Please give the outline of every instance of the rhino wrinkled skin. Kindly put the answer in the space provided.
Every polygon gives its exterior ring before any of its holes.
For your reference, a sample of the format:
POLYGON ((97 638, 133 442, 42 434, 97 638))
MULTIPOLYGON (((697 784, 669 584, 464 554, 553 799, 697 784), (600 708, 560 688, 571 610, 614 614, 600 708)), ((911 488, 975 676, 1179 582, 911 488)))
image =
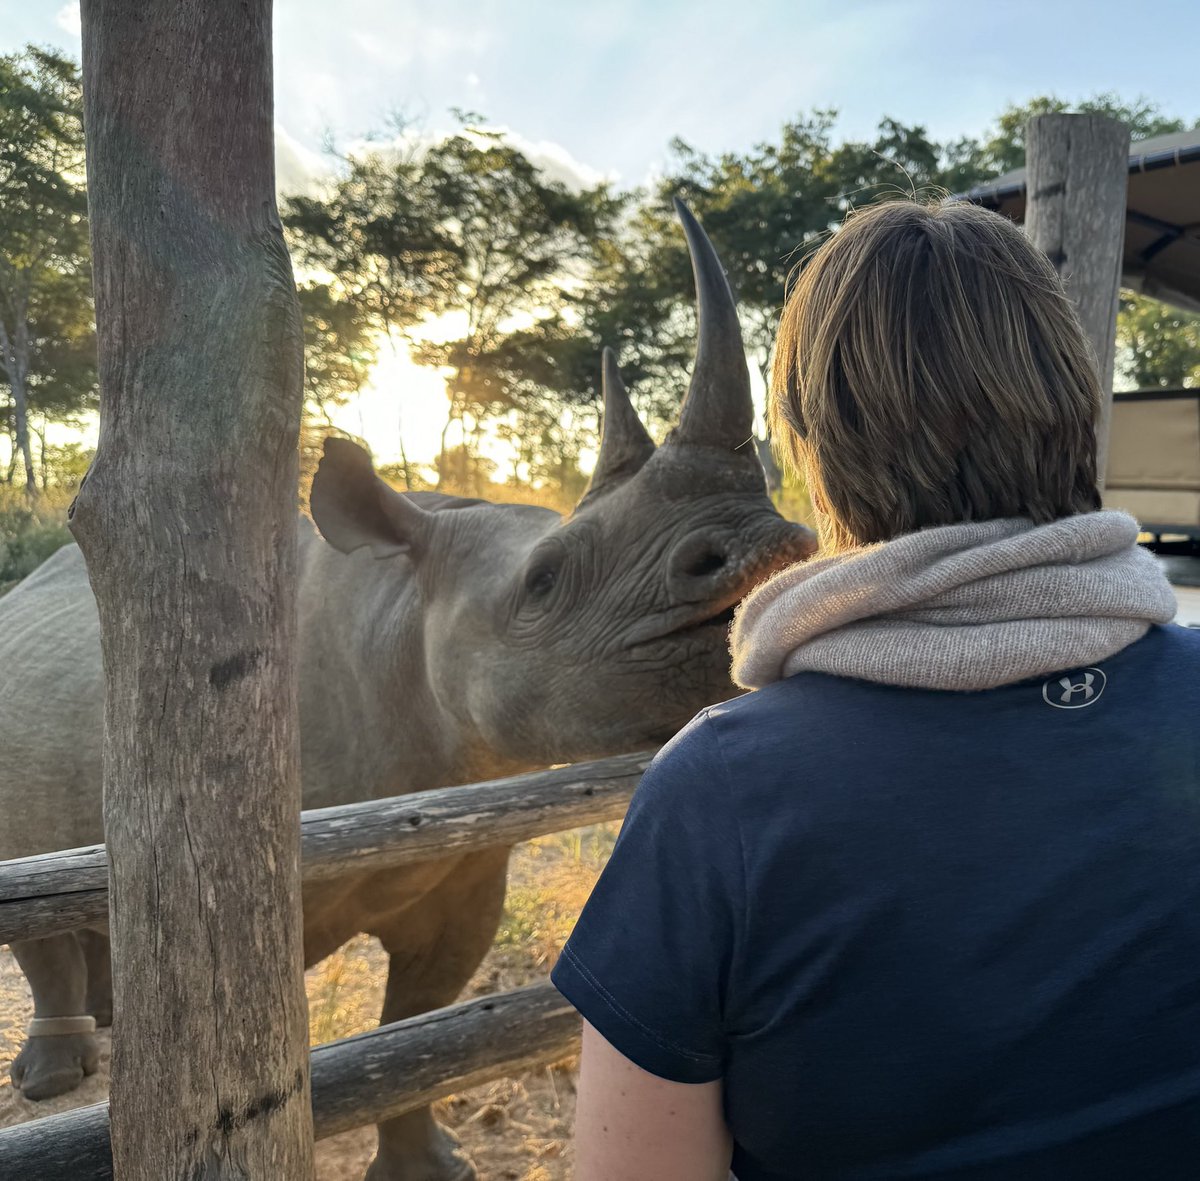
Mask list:
MULTIPOLYGON (((812 535, 778 516, 768 499, 753 437, 749 381, 733 300, 710 243, 681 206, 697 283, 701 330, 691 386, 677 428, 657 450, 629 402, 610 352, 604 358, 605 416, 601 451, 590 488, 572 514, 423 493, 400 495, 377 478, 364 451, 343 440, 329 440, 312 492, 312 517, 298 523, 301 761, 305 809, 485 779, 546 765, 636 750, 662 742, 705 705, 732 695, 725 635, 732 608, 756 582, 813 551, 812 535)), ((57 553, 0 602, 0 860, 100 842, 103 686, 98 619, 80 550, 71 545, 57 553)), ((485 954, 501 917, 508 849, 306 886, 303 897, 306 963, 316 963, 361 931, 378 936, 391 958, 382 1020, 393 1021, 453 1002, 485 954)), ((104 932, 80 932, 20 943, 13 949, 31 985, 39 1015, 112 1014, 104 932)), ((425 1109, 382 1124, 372 1181, 470 1178, 474 1170, 425 1109)), ((31 1037, 13 1067, 14 1082, 31 1099, 67 1092, 97 1066, 93 1035, 31 1037)))

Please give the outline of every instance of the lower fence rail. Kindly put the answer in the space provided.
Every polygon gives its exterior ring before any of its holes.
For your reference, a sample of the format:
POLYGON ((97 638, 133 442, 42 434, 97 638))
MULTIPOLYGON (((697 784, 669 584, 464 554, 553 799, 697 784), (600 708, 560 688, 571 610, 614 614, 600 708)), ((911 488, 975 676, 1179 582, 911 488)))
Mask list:
MULTIPOLYGON (((441 1098, 496 1079, 560 1061, 577 1051, 580 1026, 578 1015, 548 982, 455 1005, 315 1048, 310 1055, 315 1136, 319 1140, 396 1116, 441 1098)), ((40 1181, 109 1181, 113 1177, 107 1102, 38 1119, 0 1131, 0 1176, 36 1178, 40 1181)))

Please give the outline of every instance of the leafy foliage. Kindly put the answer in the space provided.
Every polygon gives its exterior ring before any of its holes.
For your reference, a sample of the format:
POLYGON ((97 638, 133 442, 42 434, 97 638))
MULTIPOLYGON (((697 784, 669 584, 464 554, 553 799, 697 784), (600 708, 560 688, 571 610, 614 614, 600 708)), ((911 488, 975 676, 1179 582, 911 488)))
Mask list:
POLYGON ((1025 128, 1030 118, 1040 115, 1072 111, 1110 116, 1128 124, 1133 141, 1184 130, 1189 125, 1182 120, 1164 115, 1158 105, 1142 96, 1128 103, 1115 93, 1107 92, 1073 103, 1054 95, 1038 96, 1023 104, 1009 105, 997 118, 992 128, 979 139, 964 139, 952 145, 950 150, 958 186, 963 188, 1025 166, 1025 128))
POLYGON ((0 596, 5 593, 60 548, 72 540, 66 525, 66 508, 70 498, 70 492, 56 492, 42 497, 35 503, 31 503, 26 496, 13 489, 0 486, 0 596))
MULTIPOLYGON (((364 387, 381 347, 403 343, 417 360, 446 373, 447 417, 438 463, 424 476, 405 461, 396 470, 410 488, 432 482, 494 497, 520 487, 568 504, 587 483, 583 468, 598 435, 600 349, 615 347, 636 404, 660 436, 674 419, 688 379, 696 329, 689 258, 670 204, 676 194, 689 202, 715 243, 739 298, 749 359, 767 379, 778 313, 796 269, 854 207, 889 197, 957 193, 1024 164, 1026 122, 1031 115, 1069 109, 1103 112, 1128 122, 1135 140, 1184 127, 1149 100, 1102 93, 1075 105, 1049 94, 1004 109, 979 136, 938 143, 922 127, 884 118, 871 136, 847 140, 836 135, 836 111, 800 112, 768 140, 740 152, 709 154, 676 139, 664 177, 645 190, 616 194, 606 186, 575 189, 548 177, 507 136, 466 113, 457 133, 433 144, 409 134, 342 158, 337 177, 321 195, 291 197, 282 206, 297 268, 306 342, 306 402, 316 422, 364 387), (486 436, 507 441, 512 459, 502 466, 484 454, 486 436)), ((31 47, 0 59, 0 420, 29 486, 69 486, 87 457, 80 450, 30 445, 46 422, 70 421, 95 405, 96 382, 77 66, 57 53, 31 47)), ((1200 319, 1129 294, 1121 303, 1118 356, 1123 378, 1138 387, 1200 384, 1200 319)), ((806 512, 803 492, 786 481, 780 494, 806 512)), ((309 431, 305 462, 315 461, 317 433, 309 431)))
POLYGON ((1118 356, 1119 372, 1131 386, 1138 389, 1200 387, 1200 315, 1183 311, 1149 298, 1129 296, 1122 299, 1118 316, 1118 337, 1122 348, 1118 356))
POLYGON ((361 389, 369 376, 377 351, 371 318, 356 302, 336 297, 330 283, 310 282, 297 285, 305 346, 305 399, 310 412, 328 414, 330 407, 342 404, 361 389))
MULTIPOLYGON (((305 267, 330 273, 323 321, 332 326, 335 307, 348 309, 354 325, 385 334, 404 333, 440 313, 452 313, 461 330, 449 340, 409 339, 417 361, 447 370, 448 417, 438 469, 472 485, 479 480, 478 441, 486 421, 524 410, 537 380, 562 338, 551 325, 538 329, 539 320, 553 320, 571 301, 571 290, 587 282, 592 254, 619 205, 603 187, 578 192, 548 178, 498 131, 466 124, 460 132, 420 151, 376 150, 350 160, 328 198, 296 198, 287 203, 285 217, 305 267), (451 457, 447 437, 457 423, 463 455, 451 457), (517 338, 528 348, 513 350, 517 338)), ((351 334, 339 326, 328 335, 340 357, 351 334)), ((315 395, 326 401, 328 382, 321 375, 315 395)))
POLYGON ((34 412, 53 419, 69 418, 94 404, 96 384, 86 205, 83 178, 82 94, 78 69, 74 62, 51 51, 30 47, 21 53, 0 57, 0 390, 0 419, 24 463, 27 490, 36 490, 30 441, 30 417, 34 412))

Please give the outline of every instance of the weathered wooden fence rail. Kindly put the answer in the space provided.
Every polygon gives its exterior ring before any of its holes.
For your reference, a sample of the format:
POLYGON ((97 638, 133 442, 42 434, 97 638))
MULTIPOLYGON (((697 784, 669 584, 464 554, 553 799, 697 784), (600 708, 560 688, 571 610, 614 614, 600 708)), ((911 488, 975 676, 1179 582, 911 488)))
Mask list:
MULTIPOLYGON (((302 812, 302 870, 305 883, 365 870, 375 870, 523 841, 538 836, 621 817, 653 752, 642 752, 480 783, 302 812)), ((104 846, 91 846, 0 863, 0 943, 41 937, 105 922, 108 911, 108 863, 104 846)))
MULTIPOLYGON (((495 1078, 549 1065, 570 1055, 577 1045, 580 1019, 550 984, 539 984, 521 990, 459 1004, 318 1047, 311 1052, 312 1105, 317 1140, 395 1116, 495 1078)), ((107 1103, 101 1103, 17 1125, 0 1133, 0 1177, 35 1178, 39 1181, 109 1181, 113 1176, 107 1103)), ((222 1111, 222 1119, 248 1119, 250 1112, 222 1111)))
MULTIPOLYGON (((549 984, 541 985, 456 1005, 313 1049, 311 1059, 313 1114, 317 1139, 391 1118, 454 1092, 566 1058, 577 1045, 579 1023, 576 1014, 549 984)), ((654 752, 642 752, 486 782, 303 812, 302 817, 303 881, 316 881, 523 841, 537 836, 621 817, 654 752)), ((0 863, 0 942, 40 937, 105 921, 108 904, 108 862, 103 845, 0 863)), ((0 1130, 2 1176, 36 1176, 41 1181, 98 1181, 113 1177, 108 1104, 96 1104, 0 1130)), ((222 1118, 245 1119, 249 1113, 229 1111, 222 1118)))

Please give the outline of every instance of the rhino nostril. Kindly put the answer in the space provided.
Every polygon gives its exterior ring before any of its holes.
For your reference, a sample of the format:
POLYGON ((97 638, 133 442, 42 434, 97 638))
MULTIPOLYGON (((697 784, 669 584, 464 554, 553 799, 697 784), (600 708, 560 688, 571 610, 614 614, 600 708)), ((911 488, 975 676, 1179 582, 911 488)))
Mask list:
POLYGON ((713 551, 709 551, 702 554, 687 567, 687 574, 692 577, 700 577, 711 574, 724 567, 726 563, 726 555, 713 551))

